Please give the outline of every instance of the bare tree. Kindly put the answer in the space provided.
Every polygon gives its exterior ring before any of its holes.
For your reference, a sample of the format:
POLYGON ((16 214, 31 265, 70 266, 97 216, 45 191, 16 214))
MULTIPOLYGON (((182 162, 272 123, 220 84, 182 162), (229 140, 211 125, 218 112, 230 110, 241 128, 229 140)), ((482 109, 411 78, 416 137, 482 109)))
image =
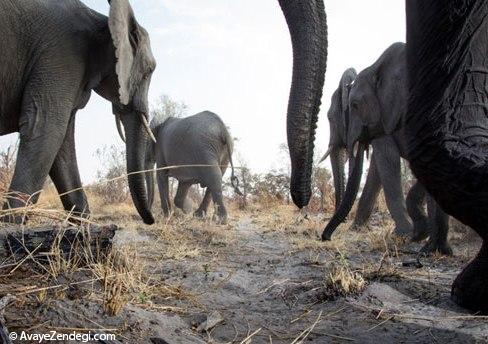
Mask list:
POLYGON ((18 142, 12 145, 11 145, 4 150, 0 152, 0 192, 7 192, 14 170, 16 161, 16 157, 18 148, 18 142))
POLYGON ((167 95, 161 95, 156 101, 152 107, 151 112, 151 116, 157 124, 163 123, 167 119, 171 117, 181 118, 187 115, 188 106, 182 101, 176 101, 167 95))
POLYGON ((239 184, 243 195, 244 196, 238 197, 238 205, 240 209, 246 209, 248 205, 248 197, 252 189, 252 183, 253 177, 247 163, 242 154, 238 153, 236 155, 237 159, 236 160, 238 167, 236 170, 236 173, 239 180, 239 184))
POLYGON ((125 201, 129 196, 129 190, 126 177, 107 182, 109 180, 123 176, 126 172, 125 152, 124 147, 113 145, 98 149, 95 153, 101 164, 101 168, 97 172, 97 180, 98 184, 95 190, 107 203, 120 203, 125 201))

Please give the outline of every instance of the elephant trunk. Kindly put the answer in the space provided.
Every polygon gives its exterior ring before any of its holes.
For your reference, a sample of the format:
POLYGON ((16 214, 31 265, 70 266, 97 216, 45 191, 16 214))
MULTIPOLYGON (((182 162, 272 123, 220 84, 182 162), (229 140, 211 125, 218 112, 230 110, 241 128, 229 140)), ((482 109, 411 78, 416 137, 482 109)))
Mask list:
POLYGON ((344 195, 345 181, 345 160, 344 153, 342 149, 334 148, 331 153, 331 163, 333 175, 335 192, 335 206, 336 212, 340 205, 344 195))
POLYGON ((154 168, 155 162, 155 145, 153 141, 149 140, 148 139, 146 148, 145 165, 144 170, 148 171, 150 169, 151 171, 145 173, 146 185, 148 197, 148 206, 151 210, 154 200, 154 175, 156 172, 152 170, 154 168))
POLYGON ((323 0, 279 0, 288 25, 291 37, 293 50, 293 75, 288 107, 287 122, 287 135, 291 161, 291 177, 290 188, 292 199, 299 209, 307 205, 311 196, 311 181, 316 123, 320 106, 326 68, 327 52, 327 31, 326 18, 323 0))
POLYGON ((352 208, 358 192, 362 174, 364 158, 364 152, 366 148, 366 144, 360 143, 356 157, 354 159, 354 164, 349 178, 344 196, 339 208, 327 225, 322 235, 322 240, 331 240, 331 236, 336 229, 346 218, 352 208))
POLYGON ((126 151, 127 167, 129 187, 132 199, 137 210, 145 224, 153 224, 154 220, 153 216, 148 205, 144 176, 144 174, 139 172, 144 170, 145 164, 145 159, 147 136, 145 129, 139 117, 133 114, 126 114, 121 116, 126 134, 126 151))

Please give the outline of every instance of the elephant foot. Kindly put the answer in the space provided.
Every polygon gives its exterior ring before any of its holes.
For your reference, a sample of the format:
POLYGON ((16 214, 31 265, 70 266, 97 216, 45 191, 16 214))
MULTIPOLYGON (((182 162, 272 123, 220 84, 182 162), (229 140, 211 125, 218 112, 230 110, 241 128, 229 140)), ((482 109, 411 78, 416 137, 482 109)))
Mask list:
POLYGON ((409 237, 412 235, 413 230, 411 225, 397 225, 394 230, 393 233, 398 236, 409 237))
POLYGON ((422 248, 419 253, 422 255, 428 256, 437 253, 441 253, 439 254, 447 256, 451 256, 453 255, 453 251, 451 247, 448 242, 445 241, 429 240, 422 248))
POLYGON ((484 314, 488 314, 488 288, 486 287, 488 284, 488 243, 484 242, 482 248, 478 254, 464 269, 457 277, 452 285, 451 296, 452 300, 460 306, 469 309, 473 311, 480 312, 484 314))
POLYGON ((365 227, 365 225, 363 224, 353 223, 349 228, 348 230, 351 231, 353 231, 357 232, 362 231, 365 227))
POLYGON ((214 213, 212 220, 218 224, 221 225, 227 225, 228 222, 227 215, 215 215, 214 213))
POLYGON ((84 221, 90 218, 90 214, 84 213, 80 213, 78 214, 70 214, 68 218, 68 221, 73 224, 76 225, 80 225, 87 221, 84 221))
POLYGON ((29 221, 29 217, 22 211, 31 205, 33 205, 33 203, 29 201, 29 196, 26 194, 21 194, 13 193, 12 196, 6 196, 5 199, 2 210, 3 215, 0 216, 0 222, 14 224, 24 224, 29 221))
POLYGON ((69 205, 65 206, 65 210, 69 215, 68 220, 72 223, 76 224, 80 224, 82 223, 84 219, 86 219, 90 218, 90 210, 87 202, 81 205, 82 206, 78 205, 71 206, 69 205))
POLYGON ((194 217, 199 218, 204 218, 206 217, 206 213, 205 211, 201 209, 197 209, 193 214, 194 217))
POLYGON ((0 216, 0 222, 12 224, 17 224, 19 225, 26 224, 28 220, 28 216, 18 215, 11 214, 9 215, 0 216))
POLYGON ((412 242, 419 242, 428 238, 429 236, 429 229, 428 225, 426 221, 414 221, 413 226, 413 231, 412 242))

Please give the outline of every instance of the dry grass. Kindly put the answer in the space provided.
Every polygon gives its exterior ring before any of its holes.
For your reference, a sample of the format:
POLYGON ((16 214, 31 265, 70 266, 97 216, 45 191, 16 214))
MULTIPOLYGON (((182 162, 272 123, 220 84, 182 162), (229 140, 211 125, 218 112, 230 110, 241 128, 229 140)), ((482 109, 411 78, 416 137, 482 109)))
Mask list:
POLYGON ((338 258, 335 260, 329 263, 328 271, 325 277, 325 286, 326 294, 332 296, 345 296, 358 294, 364 289, 366 282, 361 273, 352 269, 348 261, 342 252, 338 251, 338 258))
POLYGON ((409 238, 402 236, 395 235, 389 227, 383 227, 373 231, 368 231, 365 236, 367 240, 370 251, 390 251, 397 252, 399 247, 404 246, 409 240, 409 238))
MULTIPOLYGON (((307 263, 317 265, 321 270, 320 287, 329 298, 359 294, 370 280, 401 275, 397 265, 400 249, 407 241, 392 234, 392 222, 382 215, 376 217, 375 224, 360 232, 348 230, 350 223, 341 224, 330 242, 321 242, 319 239, 328 217, 320 213, 297 211, 293 205, 287 205, 272 199, 262 200, 262 204, 250 201, 246 210, 239 209, 238 202, 226 202, 232 219, 229 226, 216 225, 209 217, 203 221, 177 212, 168 220, 157 215, 157 224, 149 227, 142 224, 130 200, 109 204, 94 190, 86 189, 92 212, 91 221, 99 223, 115 222, 123 228, 151 234, 151 242, 117 249, 103 259, 94 260, 91 251, 81 247, 75 247, 69 257, 62 255, 58 245, 54 245, 49 255, 48 263, 43 271, 36 276, 35 282, 25 273, 16 275, 17 281, 12 278, 10 282, 30 289, 35 302, 44 304, 58 298, 64 298, 73 284, 73 279, 86 281, 89 291, 78 298, 98 301, 108 315, 115 315, 121 312, 127 303, 146 309, 157 311, 186 312, 187 308, 179 308, 180 303, 175 304, 174 300, 184 300, 196 307, 200 307, 198 296, 190 293, 178 284, 173 285, 166 283, 164 274, 155 273, 154 267, 163 262, 180 266, 192 260, 204 263, 202 269, 206 274, 209 268, 221 262, 227 250, 235 250, 237 238, 236 219, 251 219, 253 228, 261 228, 264 234, 280 235, 293 249, 285 253, 309 252, 309 258, 303 258, 307 263), (362 261, 359 255, 363 252, 373 258, 381 256, 380 261, 362 261), (346 257, 343 252, 356 256, 352 258, 346 257), (324 259, 330 252, 334 252, 329 259, 324 259)), ((37 205, 14 211, 24 212, 30 219, 29 225, 39 223, 65 225, 70 217, 62 209, 55 187, 49 186, 43 192, 37 205)), ((161 208, 155 207, 155 213, 159 214, 161 208)), ((379 206, 380 211, 384 206, 384 200, 379 206)), ((26 265, 36 258, 25 261, 26 265)))
POLYGON ((147 280, 144 275, 144 267, 142 263, 138 258, 137 252, 131 249, 113 250, 103 262, 93 264, 90 268, 95 278, 99 279, 102 283, 102 290, 104 310, 110 315, 114 315, 118 314, 126 303, 136 295, 147 295, 149 288, 147 280))

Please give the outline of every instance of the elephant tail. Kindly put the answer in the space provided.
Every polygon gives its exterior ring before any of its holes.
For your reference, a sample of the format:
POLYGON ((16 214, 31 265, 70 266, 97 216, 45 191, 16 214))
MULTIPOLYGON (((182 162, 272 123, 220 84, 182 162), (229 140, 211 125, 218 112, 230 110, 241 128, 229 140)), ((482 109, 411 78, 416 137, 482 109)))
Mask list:
POLYGON ((239 186, 239 180, 235 173, 232 157, 233 145, 233 140, 228 131, 224 125, 225 134, 226 134, 224 139, 229 161, 231 168, 231 184, 234 190, 234 192, 240 196, 243 196, 243 193, 240 191, 239 186))

